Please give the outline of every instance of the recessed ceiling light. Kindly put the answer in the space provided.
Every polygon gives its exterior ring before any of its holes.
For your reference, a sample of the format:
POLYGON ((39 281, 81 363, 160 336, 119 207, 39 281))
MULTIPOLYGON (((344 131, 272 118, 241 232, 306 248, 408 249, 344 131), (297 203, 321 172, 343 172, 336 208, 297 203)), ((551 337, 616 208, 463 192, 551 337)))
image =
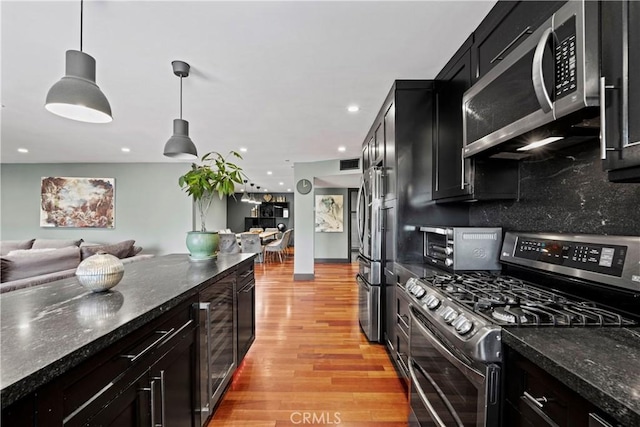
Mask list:
POLYGON ((123 147, 122 146, 121 151, 125 153, 129 153, 131 150, 132 149, 125 147, 123 147))
POLYGON ((267 171, 267 175, 271 175, 274 173, 271 171, 267 171))
POLYGON ((279 185, 283 186, 285 184, 283 182, 279 182, 279 185))
POLYGON ((265 187, 264 192, 267 192, 269 190, 266 188, 265 187))
POLYGON ((338 146, 338 151, 340 152, 344 152, 346 151, 346 147, 342 146, 340 146, 339 148, 338 146))
POLYGON ((242 146, 239 150, 244 153, 245 152, 247 152, 247 148, 243 147, 242 146))
POLYGON ((291 192, 291 189, 289 188, 288 187, 287 192, 291 192))
POLYGON ((356 105, 351 105, 346 109, 350 112, 354 113, 359 111, 359 107, 356 105))
POLYGON ((28 153, 29 151, 28 149, 24 148, 18 148, 17 151, 21 153, 28 153))

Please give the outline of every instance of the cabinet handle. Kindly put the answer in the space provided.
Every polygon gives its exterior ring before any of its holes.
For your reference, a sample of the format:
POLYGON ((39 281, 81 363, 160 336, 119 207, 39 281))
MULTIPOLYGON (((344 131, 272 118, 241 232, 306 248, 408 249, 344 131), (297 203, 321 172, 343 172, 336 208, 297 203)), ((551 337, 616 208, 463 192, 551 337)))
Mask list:
POLYGON ((244 279, 248 277, 252 274, 253 274, 253 269, 250 270, 240 276, 241 279, 244 279))
POLYGON ((245 287, 242 291, 243 293, 247 293, 254 289, 255 287, 255 282, 250 285, 251 286, 245 287))
POLYGON ((464 190, 465 188, 466 183, 465 182, 465 165, 464 148, 462 148, 461 153, 461 190, 464 190))
POLYGON ((129 359, 133 363, 148 352, 162 341, 176 329, 172 328, 167 331, 156 331, 157 334, 162 334, 160 337, 144 349, 139 353, 135 355, 127 354, 121 355, 121 357, 129 359))
POLYGON ((528 34, 532 34, 531 26, 527 26, 523 31, 502 50, 490 61, 490 64, 493 64, 495 61, 502 60, 502 55, 507 51, 521 38, 525 35, 528 34))
MULTIPOLYGON (((211 362, 211 331, 210 302, 200 303, 200 310, 205 310, 205 324, 206 322, 205 331, 206 346, 207 358, 206 366, 207 374, 207 399, 211 398, 213 394, 212 387, 211 362)), ((210 410, 208 400, 206 403, 206 411, 210 410)), ((203 408, 203 412, 205 408, 205 402, 202 402, 203 408)))
POLYGON ((526 391, 524 391, 523 396, 524 398, 537 406, 542 409, 545 406, 543 405, 550 402, 550 400, 544 396, 537 398, 534 397, 526 391))
POLYGON ((601 156, 601 160, 605 160, 607 156, 607 151, 616 151, 616 149, 607 147, 606 138, 606 89, 618 89, 612 85, 606 85, 605 81, 605 77, 600 77, 600 92, 599 96, 600 108, 600 140, 601 156))
POLYGON ((152 400, 154 397, 154 387, 153 385, 155 380, 160 380, 160 387, 161 419, 159 424, 156 424, 154 418, 155 418, 152 414, 152 427, 165 427, 165 408, 166 404, 165 397, 165 381, 164 370, 161 370, 159 377, 153 377, 151 389, 152 400))
POLYGON ((155 380, 150 381, 150 415, 151 427, 155 427, 156 426, 155 419, 155 380))

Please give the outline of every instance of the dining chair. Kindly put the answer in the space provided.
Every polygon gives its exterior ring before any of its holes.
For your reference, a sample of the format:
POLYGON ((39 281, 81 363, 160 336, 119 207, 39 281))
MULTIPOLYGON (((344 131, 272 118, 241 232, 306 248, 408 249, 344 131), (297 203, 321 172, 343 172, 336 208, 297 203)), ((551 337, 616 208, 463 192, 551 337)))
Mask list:
POLYGON ((233 254, 240 253, 241 249, 237 241, 236 235, 233 233, 219 233, 219 253, 233 254))
POLYGON ((288 245, 289 239, 290 233, 291 235, 291 230, 286 230, 284 233, 282 238, 268 244, 264 246, 265 256, 265 260, 266 262, 266 257, 269 253, 278 254, 281 264, 283 261, 283 253, 286 258, 286 249, 288 245))
POLYGON ((257 262, 263 262, 264 258, 263 251, 264 253, 264 248, 261 242, 260 236, 258 234, 250 233, 242 233, 241 236, 241 251, 244 253, 256 253, 259 255, 256 259, 257 262))

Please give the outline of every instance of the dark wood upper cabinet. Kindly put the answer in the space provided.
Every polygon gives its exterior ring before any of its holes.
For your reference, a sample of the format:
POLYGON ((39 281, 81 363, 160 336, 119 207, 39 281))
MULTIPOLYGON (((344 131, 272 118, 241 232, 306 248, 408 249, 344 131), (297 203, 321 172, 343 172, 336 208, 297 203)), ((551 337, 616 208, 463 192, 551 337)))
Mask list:
POLYGON ((603 168, 608 171, 609 180, 616 182, 640 182, 640 119, 640 57, 640 3, 636 1, 601 2, 601 102, 604 106, 601 116, 601 126, 604 137, 601 141, 602 147, 603 168))
POLYGON ((438 75, 436 79, 435 102, 435 122, 433 144, 433 199, 439 202, 498 199, 515 199, 518 195, 518 162, 513 160, 497 159, 464 158, 462 154, 463 142, 463 123, 462 100, 464 92, 470 88, 473 82, 471 60, 471 51, 474 39, 472 34, 438 75))
POLYGON ((565 1, 498 1, 474 33, 475 41, 471 50, 472 72, 473 82, 483 76, 513 50, 558 9, 565 1))

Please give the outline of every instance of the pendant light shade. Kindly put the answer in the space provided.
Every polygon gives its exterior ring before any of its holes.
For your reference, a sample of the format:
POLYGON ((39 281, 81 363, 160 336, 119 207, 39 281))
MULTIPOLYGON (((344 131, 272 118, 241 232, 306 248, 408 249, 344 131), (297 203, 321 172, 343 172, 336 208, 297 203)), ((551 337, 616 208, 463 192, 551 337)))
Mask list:
POLYGON ((164 149, 164 155, 171 158, 191 160, 198 158, 197 150, 195 145, 189 136, 189 125, 188 121, 182 119, 182 78, 188 77, 190 69, 190 65, 182 61, 172 61, 173 73, 180 78, 180 118, 173 121, 173 134, 166 143, 164 149))
POLYGON ((83 2, 81 2, 80 51, 72 50, 66 51, 65 72, 64 77, 52 86, 46 97, 45 108, 49 111, 57 115, 74 120, 93 123, 107 123, 112 121, 112 114, 110 105, 106 97, 96 83, 96 63, 94 58, 82 51, 82 26, 83 2))
POLYGON ((250 202, 250 198, 246 188, 247 180, 244 180, 244 191, 243 195, 241 199, 241 202, 250 202))
POLYGON ((173 134, 164 146, 164 155, 168 157, 179 159, 193 159, 197 158, 197 150, 193 142, 188 135, 188 123, 186 120, 178 119, 174 119, 173 124, 173 134))

